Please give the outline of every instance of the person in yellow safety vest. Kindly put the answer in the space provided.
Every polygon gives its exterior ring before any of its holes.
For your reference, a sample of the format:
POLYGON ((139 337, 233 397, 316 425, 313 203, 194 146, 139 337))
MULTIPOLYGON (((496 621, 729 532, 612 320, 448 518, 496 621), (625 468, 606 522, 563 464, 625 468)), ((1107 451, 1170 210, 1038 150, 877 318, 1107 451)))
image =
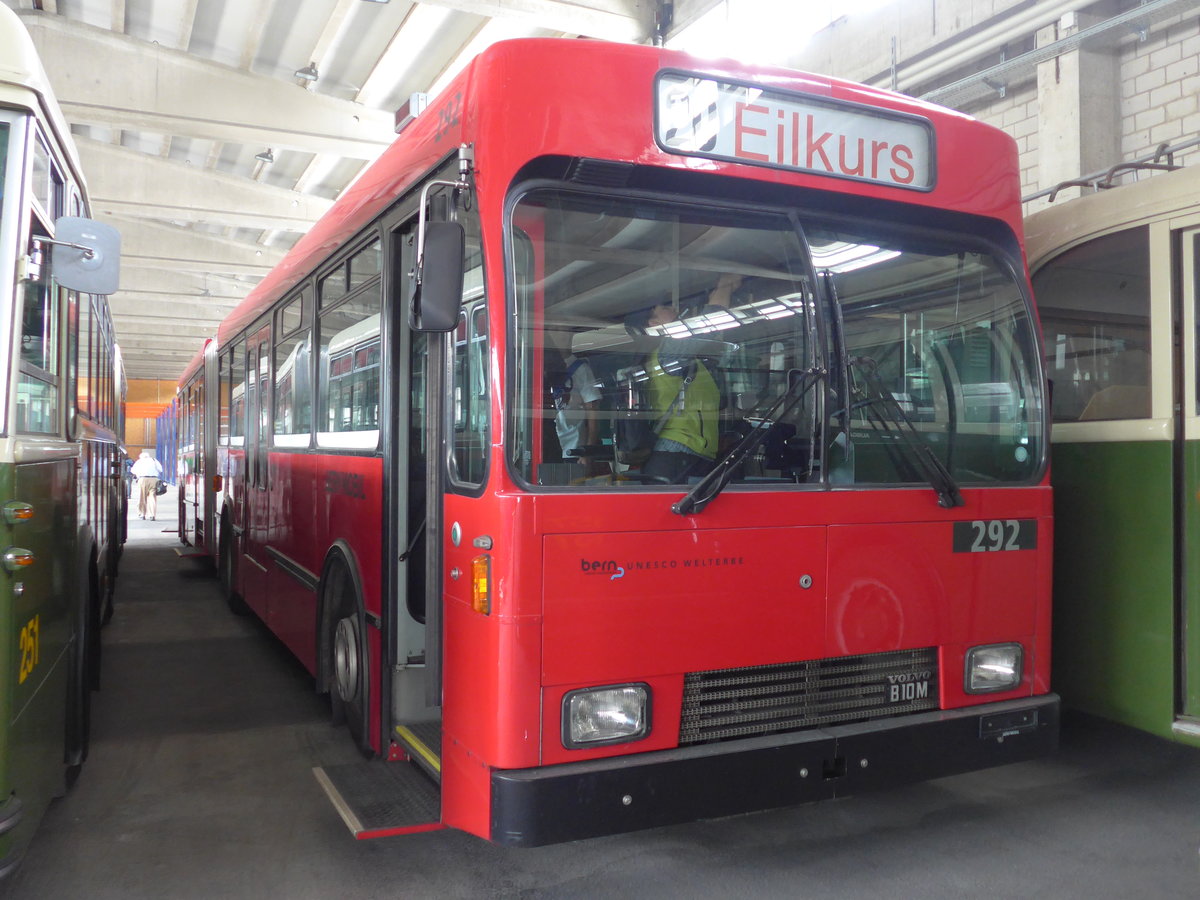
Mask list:
MULTIPOLYGON (((681 483, 691 476, 701 476, 710 471, 717 454, 719 435, 720 390, 716 381, 703 361, 697 358, 673 357, 670 353, 668 340, 649 354, 645 364, 648 380, 648 399, 653 409, 662 416, 656 427, 657 433, 652 452, 640 469, 644 475, 662 477, 673 483, 681 483)), ((659 303, 640 316, 646 327, 660 326, 678 320, 678 312, 671 306, 659 303)))

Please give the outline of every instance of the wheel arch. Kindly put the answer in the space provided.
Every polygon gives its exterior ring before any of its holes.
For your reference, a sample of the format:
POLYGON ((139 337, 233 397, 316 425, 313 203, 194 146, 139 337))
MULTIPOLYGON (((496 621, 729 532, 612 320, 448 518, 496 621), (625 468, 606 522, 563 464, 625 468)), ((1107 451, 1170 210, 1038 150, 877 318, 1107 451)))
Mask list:
MULTIPOLYGON (((317 669, 317 688, 321 694, 330 690, 329 651, 332 644, 335 625, 334 613, 329 604, 327 594, 330 573, 336 565, 345 566, 354 595, 355 611, 364 634, 366 623, 361 570, 356 554, 345 540, 339 539, 326 551, 317 588, 317 645, 316 649, 317 669)), ((369 695, 369 678, 367 684, 369 695)))

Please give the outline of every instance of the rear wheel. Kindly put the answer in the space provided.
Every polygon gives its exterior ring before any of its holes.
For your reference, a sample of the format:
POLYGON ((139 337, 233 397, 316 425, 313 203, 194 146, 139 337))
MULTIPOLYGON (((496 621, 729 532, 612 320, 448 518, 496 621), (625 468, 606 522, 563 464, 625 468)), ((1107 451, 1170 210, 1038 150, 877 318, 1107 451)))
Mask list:
POLYGON ((235 551, 231 534, 231 528, 227 521, 223 519, 221 524, 218 548, 218 567, 221 593, 231 611, 237 615, 246 615, 250 610, 242 597, 235 589, 236 580, 235 557, 235 551))
POLYGON ((332 716, 335 724, 345 723, 354 742, 364 754, 370 755, 367 691, 368 658, 361 606, 350 572, 344 563, 335 562, 327 572, 324 591, 325 609, 329 610, 330 631, 326 653, 332 716))

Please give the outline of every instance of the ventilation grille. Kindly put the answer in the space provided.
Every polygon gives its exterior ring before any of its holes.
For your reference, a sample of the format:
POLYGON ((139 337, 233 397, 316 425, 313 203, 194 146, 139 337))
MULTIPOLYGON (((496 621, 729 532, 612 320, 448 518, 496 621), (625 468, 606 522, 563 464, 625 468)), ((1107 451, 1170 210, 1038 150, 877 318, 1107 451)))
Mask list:
POLYGON ((939 708, 936 648, 925 648, 857 656, 692 673, 686 674, 679 744, 695 744, 908 714, 939 708))
POLYGON ((627 186, 636 168, 635 164, 585 158, 576 158, 572 162, 567 178, 575 183, 599 187, 618 188, 627 186))

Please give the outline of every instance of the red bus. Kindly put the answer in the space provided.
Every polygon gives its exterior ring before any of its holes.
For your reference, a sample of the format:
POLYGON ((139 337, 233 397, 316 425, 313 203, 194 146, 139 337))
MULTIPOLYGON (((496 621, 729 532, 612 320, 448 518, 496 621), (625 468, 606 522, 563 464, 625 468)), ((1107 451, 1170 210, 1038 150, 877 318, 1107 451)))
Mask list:
POLYGON ((1049 689, 1052 522, 1042 357, 1023 253, 1016 146, 1003 133, 960 114, 824 76, 704 60, 654 47, 529 39, 493 45, 470 64, 229 316, 180 379, 181 539, 215 562, 231 604, 253 611, 302 660, 370 762, 317 772, 359 837, 451 826, 506 845, 532 845, 773 807, 1036 757, 1057 747, 1058 699, 1049 689))

